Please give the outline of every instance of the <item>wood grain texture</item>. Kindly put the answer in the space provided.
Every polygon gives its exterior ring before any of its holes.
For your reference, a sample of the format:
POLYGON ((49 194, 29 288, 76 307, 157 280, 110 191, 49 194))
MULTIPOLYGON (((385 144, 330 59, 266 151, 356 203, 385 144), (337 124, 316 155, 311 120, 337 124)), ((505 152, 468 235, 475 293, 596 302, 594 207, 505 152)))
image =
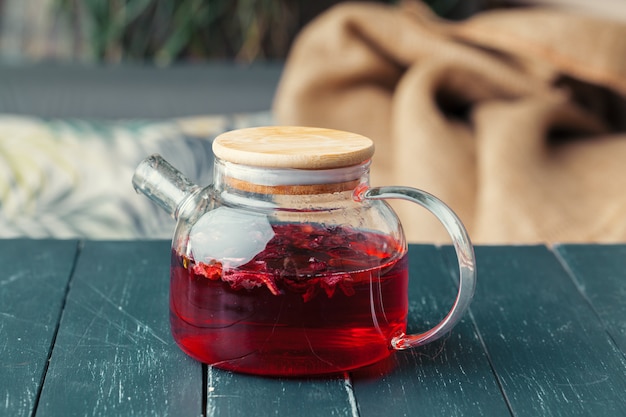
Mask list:
POLYGON ((293 126, 266 126, 235 130, 224 133, 218 136, 213 143, 213 151, 218 158, 238 164, 278 168, 321 169, 325 169, 352 166, 363 162, 371 158, 374 152, 374 144, 369 138, 353 133, 330 129, 293 126))
POLYGON ((608 336, 602 323, 575 286, 572 278, 553 253, 544 246, 522 246, 518 247, 478 247, 476 251, 479 274, 479 287, 471 309, 492 365, 515 417, 534 416, 626 416, 626 362, 623 355, 608 336))
POLYGON ((561 245, 555 248, 574 278, 579 290, 592 306, 594 310, 601 320, 610 336, 626 357, 626 245, 620 245, 561 245))
POLYGON ((207 417, 285 416, 314 417, 321 416, 358 417, 356 406, 349 380, 341 377, 331 378, 304 379, 268 378, 233 373, 209 367, 207 390, 207 417))
MULTIPOLYGON (((472 324, 471 316, 467 315, 446 338, 412 350, 397 352, 387 362, 353 373, 355 395, 361 417, 394 416, 507 416, 509 412, 500 391, 487 358, 472 324)), ((432 246, 412 246, 410 247, 409 314, 409 331, 427 330, 443 318, 450 308, 456 295, 456 288, 443 249, 432 246)))
MULTIPOLYGON (((209 367, 204 380, 201 365, 181 352, 171 338, 168 318, 169 242, 86 242, 83 248, 75 241, 0 240, 0 416, 200 416, 204 410, 208 416, 337 416, 341 417, 396 416, 626 416, 626 358, 623 347, 625 245, 561 245, 552 250, 543 246, 477 247, 478 287, 470 312, 447 338, 420 348, 396 353, 387 361, 338 377, 303 379, 267 378, 232 373, 209 367)), ((451 248, 410 245, 409 332, 424 330, 439 321, 449 308, 455 296, 455 261, 451 248)))
POLYGON ((63 304, 77 248, 77 241, 0 240, 0 415, 12 416, 31 416, 34 410, 63 304))
POLYGON ((39 405, 37 416, 158 416, 166 415, 196 416, 202 413, 202 371, 200 363, 193 361, 178 349, 170 335, 168 299, 170 249, 168 242, 86 242, 77 264, 39 405))

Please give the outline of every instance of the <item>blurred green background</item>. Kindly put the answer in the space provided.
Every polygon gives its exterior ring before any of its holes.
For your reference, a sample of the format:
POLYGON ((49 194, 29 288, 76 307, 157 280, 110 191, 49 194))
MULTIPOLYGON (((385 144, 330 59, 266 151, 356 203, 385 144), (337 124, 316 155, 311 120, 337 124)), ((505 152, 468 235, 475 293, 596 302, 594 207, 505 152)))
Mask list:
MULTIPOLYGON (((0 0, 0 60, 61 60, 114 63, 133 61, 167 65, 172 63, 221 59, 243 62, 284 59, 294 38, 300 29, 323 11, 343 0, 0 0)), ((438 15, 452 19, 462 18, 495 4, 496 0, 425 0, 438 15)), ((394 4, 399 0, 360 0, 394 4)))

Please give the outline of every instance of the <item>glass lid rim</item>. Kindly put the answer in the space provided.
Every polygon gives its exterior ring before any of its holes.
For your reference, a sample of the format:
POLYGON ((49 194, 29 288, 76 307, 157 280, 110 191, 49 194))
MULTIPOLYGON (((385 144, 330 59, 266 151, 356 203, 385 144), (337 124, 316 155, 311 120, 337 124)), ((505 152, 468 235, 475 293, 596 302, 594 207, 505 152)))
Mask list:
POLYGON ((253 184, 268 186, 285 186, 329 184, 349 182, 361 179, 364 175, 368 175, 371 163, 371 159, 364 161, 359 164, 343 167, 319 169, 310 169, 260 166, 241 164, 228 161, 215 157, 216 177, 222 176, 226 178, 230 178, 253 184))

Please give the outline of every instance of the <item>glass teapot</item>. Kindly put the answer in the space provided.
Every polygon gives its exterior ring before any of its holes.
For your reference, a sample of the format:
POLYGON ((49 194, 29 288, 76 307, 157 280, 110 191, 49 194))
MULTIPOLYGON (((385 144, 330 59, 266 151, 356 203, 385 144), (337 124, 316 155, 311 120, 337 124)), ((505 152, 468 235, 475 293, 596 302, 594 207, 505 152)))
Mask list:
POLYGON ((177 219, 171 250, 170 315, 172 336, 183 351, 197 360, 223 369, 260 375, 289 376, 332 374, 366 366, 388 357, 395 350, 417 347, 447 334, 466 311, 475 289, 475 261, 472 245, 460 220, 444 203, 426 192, 406 187, 369 187, 369 165, 375 149, 372 141, 360 135, 331 129, 271 126, 236 130, 219 135, 214 142, 214 183, 204 188, 194 184, 156 154, 139 164, 132 181, 135 187, 177 219), (460 277, 457 298, 447 316, 436 327, 419 334, 405 335, 408 310, 408 266, 406 241, 398 217, 383 199, 403 199, 417 203, 432 212, 449 231, 457 256, 460 277))

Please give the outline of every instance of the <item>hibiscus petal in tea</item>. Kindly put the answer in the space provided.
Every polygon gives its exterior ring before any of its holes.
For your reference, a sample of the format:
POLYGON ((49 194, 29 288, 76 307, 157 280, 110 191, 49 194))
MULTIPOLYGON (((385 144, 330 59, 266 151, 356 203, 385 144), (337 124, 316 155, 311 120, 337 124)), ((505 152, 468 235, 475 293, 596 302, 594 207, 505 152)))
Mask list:
POLYGON ((247 373, 288 376, 337 373, 370 364, 387 357, 392 351, 388 341, 405 331, 408 306, 407 294, 408 274, 404 247, 388 236, 344 227, 303 224, 279 224, 273 226, 274 235, 264 249, 248 262, 234 268, 218 259, 194 260, 173 251, 170 300, 172 332, 176 341, 185 352, 200 361, 222 368, 247 373))

